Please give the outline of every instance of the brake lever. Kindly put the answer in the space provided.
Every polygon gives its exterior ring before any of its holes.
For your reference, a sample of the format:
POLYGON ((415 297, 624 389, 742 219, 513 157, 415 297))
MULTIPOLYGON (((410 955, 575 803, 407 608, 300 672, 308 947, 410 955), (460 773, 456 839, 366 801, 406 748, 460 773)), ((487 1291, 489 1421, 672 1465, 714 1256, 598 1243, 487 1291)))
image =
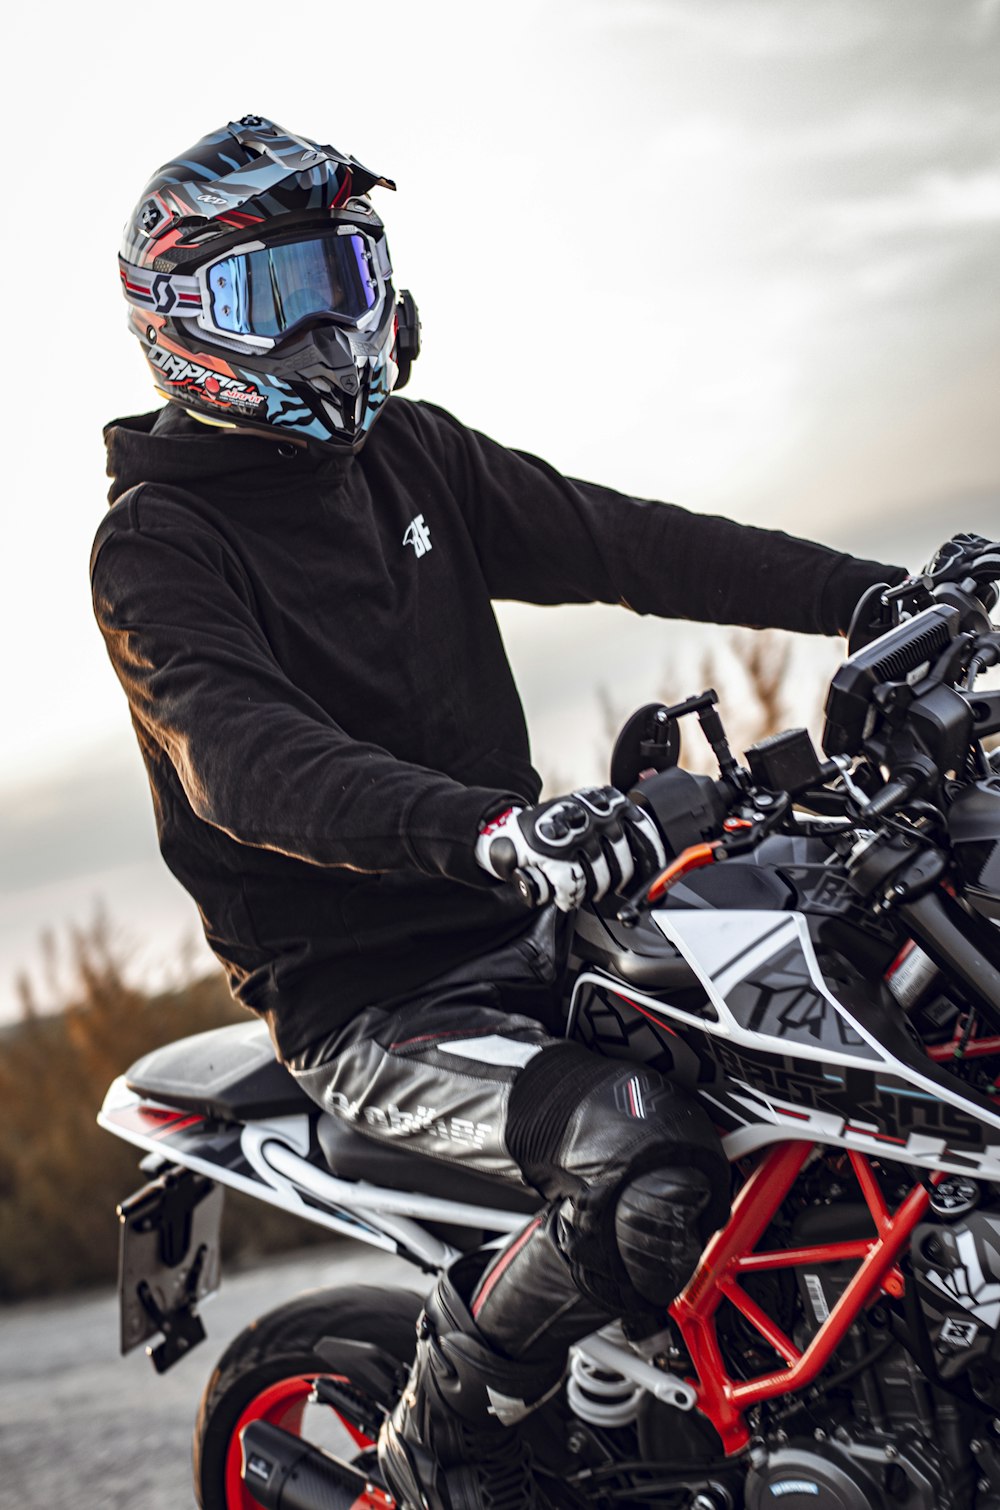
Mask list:
POLYGON ((646 882, 626 900, 616 915, 619 925, 628 928, 636 926, 644 912, 656 905, 669 890, 691 871, 750 852, 782 821, 792 804, 788 793, 750 792, 747 803, 754 815, 750 818, 734 816, 726 820, 722 838, 689 846, 650 881, 646 882))
POLYGON ((631 928, 636 926, 644 912, 648 911, 678 881, 691 870, 703 867, 725 857, 720 852, 723 848, 721 840, 714 843, 701 843, 688 847, 651 881, 647 881, 622 904, 615 917, 622 927, 631 928))

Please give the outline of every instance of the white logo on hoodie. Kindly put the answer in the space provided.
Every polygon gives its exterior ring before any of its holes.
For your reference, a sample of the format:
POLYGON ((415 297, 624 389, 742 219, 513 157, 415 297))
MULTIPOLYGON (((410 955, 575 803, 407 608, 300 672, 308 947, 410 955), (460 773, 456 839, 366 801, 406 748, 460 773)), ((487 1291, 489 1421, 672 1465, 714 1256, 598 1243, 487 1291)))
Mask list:
POLYGON ((403 545, 412 545, 418 558, 429 552, 432 548, 429 528, 425 525, 423 513, 413 519, 404 533, 403 540, 403 545))

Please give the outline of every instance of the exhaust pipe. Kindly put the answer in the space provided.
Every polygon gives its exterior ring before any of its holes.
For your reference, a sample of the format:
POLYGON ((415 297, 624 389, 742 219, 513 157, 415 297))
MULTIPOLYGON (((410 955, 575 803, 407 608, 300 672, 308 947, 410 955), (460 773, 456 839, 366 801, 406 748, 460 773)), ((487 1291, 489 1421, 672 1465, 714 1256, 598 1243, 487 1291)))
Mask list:
POLYGON ((241 1476, 250 1494, 266 1510, 393 1510, 395 1502, 391 1494, 355 1468, 295 1435, 265 1422, 250 1422, 241 1435, 242 1459, 241 1476))

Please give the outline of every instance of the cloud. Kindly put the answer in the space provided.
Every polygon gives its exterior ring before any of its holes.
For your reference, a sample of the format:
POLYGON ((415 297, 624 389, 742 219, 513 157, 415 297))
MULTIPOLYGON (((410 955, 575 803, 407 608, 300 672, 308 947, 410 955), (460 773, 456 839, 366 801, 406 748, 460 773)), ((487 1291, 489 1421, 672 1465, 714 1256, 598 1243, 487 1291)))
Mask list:
POLYGON ((840 251, 854 247, 870 252, 873 243, 943 231, 975 231, 994 227, 1000 219, 1000 170, 984 170, 962 173, 938 169, 918 175, 911 184, 896 192, 840 200, 824 206, 814 221, 815 228, 829 236, 833 249, 840 251))
MULTIPOLYGON (((617 0, 614 9, 615 26, 671 32, 681 47, 703 49, 748 60, 801 58, 849 53, 883 36, 889 19, 875 5, 841 0, 811 0, 807 8, 795 0, 755 0, 751 8, 742 0, 713 0, 712 5, 692 5, 689 0, 617 0)), ((607 7, 597 4, 587 7, 591 25, 606 25, 607 7)))
POLYGON ((13 892, 146 860, 158 854, 149 792, 138 751, 123 742, 99 741, 44 780, 24 779, 0 789, 0 853, 3 857, 0 891, 13 892))

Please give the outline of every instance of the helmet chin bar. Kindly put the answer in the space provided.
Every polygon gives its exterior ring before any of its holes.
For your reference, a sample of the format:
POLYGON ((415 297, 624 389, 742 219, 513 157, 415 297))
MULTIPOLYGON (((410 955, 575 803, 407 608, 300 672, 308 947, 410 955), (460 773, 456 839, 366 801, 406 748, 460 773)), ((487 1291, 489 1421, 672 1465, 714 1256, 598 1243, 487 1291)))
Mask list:
POLYGON ((332 324, 315 325, 273 353, 247 355, 226 349, 222 342, 204 340, 191 317, 180 321, 154 316, 145 324, 142 312, 136 309, 132 319, 153 372, 155 386, 166 398, 212 422, 343 455, 358 451, 399 377, 395 354, 399 341, 395 320, 395 303, 389 303, 377 330, 361 332, 332 324))
MULTIPOLYGON (((246 423, 219 419, 186 406, 185 411, 189 417, 209 427, 240 435, 251 435, 258 438, 286 445, 292 445, 302 450, 309 450, 309 441, 290 433, 282 433, 271 427, 264 427, 246 423)), ((156 389, 165 398, 169 397, 160 390, 156 389)))
MULTIPOLYGON (((240 428, 235 422, 207 415, 187 406, 184 411, 193 419, 212 428, 231 430, 236 430, 240 428)), ((169 401, 169 395, 165 394, 162 389, 155 390, 169 401)))

